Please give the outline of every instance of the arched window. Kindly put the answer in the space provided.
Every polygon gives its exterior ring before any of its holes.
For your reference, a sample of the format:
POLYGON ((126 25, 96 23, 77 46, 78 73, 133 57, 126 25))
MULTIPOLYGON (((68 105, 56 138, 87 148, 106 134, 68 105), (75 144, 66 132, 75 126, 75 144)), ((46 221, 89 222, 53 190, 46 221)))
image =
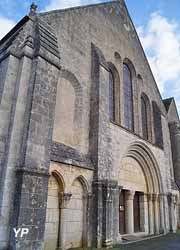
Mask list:
POLYGON ((146 94, 142 93, 141 96, 141 116, 142 132, 142 136, 144 139, 149 141, 152 142, 152 127, 151 120, 152 122, 151 117, 151 109, 149 100, 146 94))
POLYGON ((161 116, 161 112, 158 106, 155 102, 152 102, 153 110, 153 118, 154 128, 154 132, 155 144, 161 148, 163 148, 163 138, 162 127, 161 116))
POLYGON ((132 131, 134 130, 133 113, 133 101, 132 84, 132 79, 131 72, 127 64, 124 63, 123 66, 123 82, 124 100, 124 123, 125 127, 132 131))
POLYGON ((142 127, 142 137, 146 140, 148 140, 150 136, 149 134, 148 127, 148 115, 151 115, 149 114, 148 113, 147 101, 144 95, 142 95, 141 98, 141 111, 142 127))
POLYGON ((109 73, 109 112, 110 120, 115 121, 115 90, 114 77, 111 71, 109 73))
POLYGON ((107 64, 109 71, 109 116, 110 120, 115 122, 118 124, 120 124, 120 79, 118 71, 114 64, 110 62, 105 63, 107 64))

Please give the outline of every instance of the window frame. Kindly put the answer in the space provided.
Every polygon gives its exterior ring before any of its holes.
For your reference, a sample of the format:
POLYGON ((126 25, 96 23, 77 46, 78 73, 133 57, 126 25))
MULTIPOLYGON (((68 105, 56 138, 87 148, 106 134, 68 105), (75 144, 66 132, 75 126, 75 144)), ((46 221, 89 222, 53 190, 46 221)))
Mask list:
POLYGON ((124 112, 124 124, 125 128, 133 132, 134 132, 134 110, 133 93, 133 88, 132 83, 133 85, 132 77, 132 73, 130 68, 127 63, 124 62, 123 65, 123 88, 124 106, 123 104, 124 112), (125 72, 129 73, 127 74, 125 76, 125 72), (125 78, 126 76, 127 78, 127 79, 125 78), (127 84, 128 82, 128 86, 127 84), (125 70, 126 68, 126 71, 125 70))

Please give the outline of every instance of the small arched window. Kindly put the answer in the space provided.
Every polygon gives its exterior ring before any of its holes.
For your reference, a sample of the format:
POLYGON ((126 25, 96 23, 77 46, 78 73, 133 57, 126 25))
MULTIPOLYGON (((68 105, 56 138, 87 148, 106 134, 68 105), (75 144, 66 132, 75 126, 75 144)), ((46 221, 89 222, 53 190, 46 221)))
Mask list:
POLYGON ((109 114, 110 120, 115 121, 115 86, 113 73, 110 70, 109 75, 109 114))
POLYGON ((155 102, 152 102, 153 110, 153 116, 154 130, 154 134, 155 144, 161 148, 163 148, 163 140, 162 125, 161 116, 161 112, 158 106, 155 102))
POLYGON ((141 96, 141 108, 142 124, 142 135, 144 139, 148 140, 148 123, 147 118, 148 120, 147 116, 148 118, 147 109, 146 102, 143 96, 141 96))
POLYGON ((131 72, 127 64, 124 63, 123 66, 123 83, 124 101, 124 124, 126 128, 132 131, 134 130, 133 106, 133 101, 132 84, 132 79, 131 72))

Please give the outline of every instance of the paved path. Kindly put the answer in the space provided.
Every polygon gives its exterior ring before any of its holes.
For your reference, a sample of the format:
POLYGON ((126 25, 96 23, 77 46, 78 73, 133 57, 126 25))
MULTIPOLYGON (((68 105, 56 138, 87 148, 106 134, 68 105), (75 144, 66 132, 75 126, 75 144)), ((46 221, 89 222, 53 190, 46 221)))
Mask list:
POLYGON ((180 250, 180 233, 176 234, 169 234, 169 235, 156 238, 148 240, 135 243, 126 245, 124 246, 116 247, 112 250, 180 250))

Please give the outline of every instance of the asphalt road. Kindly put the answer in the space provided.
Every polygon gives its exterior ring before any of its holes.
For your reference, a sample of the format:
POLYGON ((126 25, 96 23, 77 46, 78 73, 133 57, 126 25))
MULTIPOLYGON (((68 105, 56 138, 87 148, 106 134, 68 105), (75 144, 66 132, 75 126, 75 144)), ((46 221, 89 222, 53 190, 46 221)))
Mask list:
POLYGON ((171 234, 164 236, 156 238, 130 244, 122 246, 123 245, 115 247, 113 250, 117 249, 122 250, 180 250, 180 232, 176 234, 171 234))

